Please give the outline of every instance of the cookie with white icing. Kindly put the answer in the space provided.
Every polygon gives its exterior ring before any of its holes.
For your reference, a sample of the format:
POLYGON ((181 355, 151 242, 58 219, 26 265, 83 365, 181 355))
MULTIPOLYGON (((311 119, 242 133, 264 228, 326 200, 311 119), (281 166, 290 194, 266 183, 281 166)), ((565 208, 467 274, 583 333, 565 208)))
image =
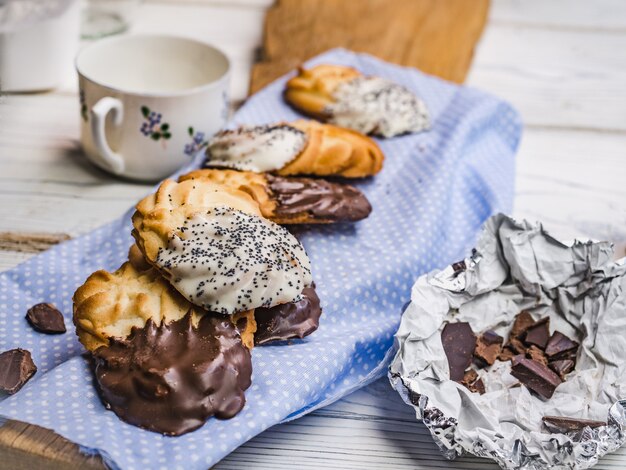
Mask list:
MULTIPOLYGON (((92 274, 76 291, 73 297, 74 305, 73 319, 80 342, 91 352, 102 346, 107 346, 112 338, 122 339, 129 336, 133 328, 143 328, 150 319, 157 326, 179 320, 190 312, 195 325, 206 312, 188 301, 163 279, 157 270, 146 264, 141 262, 141 257, 132 247, 130 259, 114 272, 100 270, 92 274)), ((245 311, 231 318, 232 323, 242 328, 240 332, 244 342, 250 349, 253 344, 253 336, 256 330, 253 311, 245 311)))
POLYGON ((145 257, 188 301, 207 310, 229 315, 259 307, 270 307, 299 300, 303 289, 312 284, 310 262, 300 242, 284 228, 262 217, 258 206, 247 193, 201 180, 192 179, 180 182, 165 181, 155 195, 149 196, 140 202, 133 217, 133 235, 145 257))
POLYGON ((299 68, 297 75, 287 82, 284 95, 287 102, 300 111, 323 121, 364 133, 388 138, 393 136, 424 131, 430 127, 430 118, 425 103, 407 88, 390 80, 374 76, 365 76, 352 67, 333 65, 319 65, 309 69, 299 68))
POLYGON ((260 173, 267 172, 282 176, 310 175, 317 176, 337 176, 347 178, 361 178, 371 176, 379 172, 382 168, 384 156, 375 141, 360 133, 352 130, 308 120, 298 120, 293 122, 254 126, 243 126, 236 129, 223 131, 214 136, 209 142, 206 152, 207 157, 204 166, 208 168, 223 168, 260 173))

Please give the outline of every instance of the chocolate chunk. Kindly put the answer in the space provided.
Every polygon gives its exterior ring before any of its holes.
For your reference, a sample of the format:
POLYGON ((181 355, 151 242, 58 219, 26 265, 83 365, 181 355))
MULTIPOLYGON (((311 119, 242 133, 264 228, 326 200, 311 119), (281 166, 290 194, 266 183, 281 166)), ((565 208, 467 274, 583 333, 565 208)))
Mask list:
POLYGON ((560 360, 553 361, 548 364, 549 367, 563 379, 569 373, 574 370, 575 366, 574 360, 568 359, 560 360))
POLYGON ((462 272, 466 271, 467 267, 465 262, 466 261, 462 260, 461 261, 453 263, 452 266, 454 273, 458 275, 462 272))
POLYGON ((197 326, 193 325, 191 312, 179 320, 158 326, 150 319, 143 328, 133 328, 126 339, 111 339, 108 346, 103 346, 94 351, 96 381, 103 401, 124 421, 140 427, 167 435, 180 435, 198 428, 211 416, 226 419, 233 417, 242 409, 245 403, 244 391, 250 386, 252 369, 250 352, 242 343, 238 330, 228 317, 207 312, 200 317, 197 326))
POLYGON ((278 202, 276 209, 276 214, 285 217, 296 217, 302 214, 307 214, 313 219, 340 222, 352 222, 366 218, 371 212, 372 208, 369 202, 362 192, 350 185, 330 182, 322 179, 272 176, 268 174, 269 187, 274 197, 278 202))
POLYGON ((527 351, 526 354, 527 357, 546 366, 548 365, 548 361, 543 351, 536 346, 532 345, 527 351))
POLYGON ((485 394, 485 389, 483 381, 479 377, 476 371, 471 369, 465 373, 460 383, 472 392, 481 394, 485 394))
POLYGON ((529 389, 545 398, 551 398, 555 390, 562 382, 559 376, 546 366, 540 363, 527 358, 522 355, 516 355, 513 359, 512 363, 511 374, 519 380, 529 389))
POLYGON ((61 334, 66 332, 66 329, 62 313, 51 303, 39 303, 30 308, 27 312, 26 318, 30 325, 37 331, 49 334, 61 334))
POLYGON ((539 320, 532 325, 527 328, 523 337, 524 343, 529 346, 534 345, 541 349, 545 348, 549 338, 550 338, 549 325, 549 316, 539 320))
POLYGON ((476 345, 476 337, 468 322, 458 322, 446 324, 441 334, 442 343, 449 365, 450 379, 456 381, 462 381, 465 371, 471 363, 476 345))
POLYGON ((520 338, 529 326, 533 325, 535 322, 530 313, 526 311, 523 311, 515 316, 514 322, 509 335, 509 339, 514 338, 520 338))
POLYGON ((498 357, 498 360, 503 361, 510 361, 516 354, 516 353, 512 351, 509 347, 504 347, 498 357))
POLYGON ((591 420, 556 416, 544 416, 542 419, 547 429, 553 432, 566 433, 580 431, 586 427, 595 428, 602 426, 606 426, 607 422, 591 420))
POLYGON ((477 371, 473 369, 468 369, 465 373, 461 381, 462 385, 470 384, 476 381, 479 377, 477 371))
POLYGON ((572 340, 560 332, 559 331, 555 331, 550 338, 545 348, 545 352, 550 361, 575 357, 579 344, 572 340))
POLYGON ((25 383, 36 373, 37 369, 32 359, 31 352, 19 348, 6 351, 0 354, 0 390, 7 392, 9 394, 13 394, 20 390, 25 383))
POLYGON ((478 359, 481 365, 493 365, 493 364, 500 354, 502 350, 503 338, 492 330, 488 330, 480 335, 476 343, 476 347, 473 355, 478 359))
POLYGON ((257 308, 254 313, 257 327, 254 337, 255 344, 260 345, 292 338, 302 338, 312 333, 318 328, 321 311, 320 302, 314 286, 303 289, 301 301, 293 302, 279 305, 269 308, 257 308))
POLYGON ((484 384, 484 382, 480 378, 473 383, 467 388, 471 391, 475 393, 483 394, 486 392, 484 384))
POLYGON ((526 354, 527 350, 525 346, 522 341, 517 338, 511 338, 506 346, 510 349, 516 354, 526 354))

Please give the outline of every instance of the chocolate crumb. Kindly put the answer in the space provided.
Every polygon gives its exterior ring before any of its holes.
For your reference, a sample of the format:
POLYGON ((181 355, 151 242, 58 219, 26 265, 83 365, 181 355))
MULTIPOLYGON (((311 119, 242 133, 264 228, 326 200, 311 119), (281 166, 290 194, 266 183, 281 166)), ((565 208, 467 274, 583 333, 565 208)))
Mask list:
POLYGON ((0 389, 10 394, 18 392, 29 379, 36 373, 37 369, 32 359, 31 352, 18 348, 3 352, 0 356, 0 389))
POLYGON ((476 371, 471 369, 464 374, 463 378, 460 383, 472 392, 481 394, 485 394, 485 388, 484 384, 482 380, 478 375, 476 371))
POLYGON ((39 332, 49 334, 61 334, 67 332, 62 313, 51 303, 39 303, 30 308, 27 312, 26 319, 33 329, 39 332))
POLYGON ((546 366, 548 365, 548 361, 543 351, 536 346, 532 345, 527 351, 526 356, 529 358, 546 366))
POLYGON ((517 338, 510 338, 509 343, 508 342, 507 347, 517 354, 526 354, 527 350, 525 346, 522 341, 517 338))
POLYGON ((498 360, 503 361, 510 361, 517 354, 508 347, 504 347, 498 357, 498 360))
POLYGON ((479 365, 483 366, 488 365, 493 365, 495 361, 499 356, 502 350, 503 338, 492 330, 488 330, 480 335, 476 343, 476 347, 473 355, 478 359, 479 365))

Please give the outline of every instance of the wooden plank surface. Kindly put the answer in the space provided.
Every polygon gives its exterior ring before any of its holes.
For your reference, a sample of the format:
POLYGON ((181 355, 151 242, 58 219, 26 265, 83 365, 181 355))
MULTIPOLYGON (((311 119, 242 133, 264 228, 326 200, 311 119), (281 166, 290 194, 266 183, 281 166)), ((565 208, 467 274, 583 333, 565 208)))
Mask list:
POLYGON ((458 83, 463 82, 472 59, 475 45, 480 37, 486 20, 489 7, 489 0, 412 0, 279 0, 269 9, 265 21, 262 60, 254 65, 250 87, 251 92, 255 92, 270 82, 293 69, 305 60, 333 47, 343 47, 360 52, 366 52, 391 62, 417 67, 424 71, 458 83))
MULTIPOLYGON (((526 127, 518 157, 514 216, 543 220, 551 231, 568 239, 575 236, 614 240, 621 255, 626 255, 626 202, 622 175, 626 173, 624 122, 622 110, 626 109, 626 91, 618 86, 624 72, 626 25, 626 2, 619 0, 586 1, 582 0, 494 0, 487 29, 466 82, 509 99, 521 111, 526 127), (610 96, 597 89, 611 89, 610 96)), ((64 91, 46 94, 0 97, 0 232, 81 234, 122 214, 150 188, 116 180, 96 170, 83 159, 78 146, 78 103, 72 74, 64 91)), ((449 462, 440 456, 423 426, 416 422, 410 408, 404 406, 384 379, 304 418, 268 430, 234 452, 216 467, 225 469, 246 468, 354 468, 365 469, 496 468, 481 460, 471 459, 449 462)), ((241 99, 246 92, 250 66, 261 41, 263 9, 271 0, 216 1, 212 0, 147 0, 134 29, 141 32, 166 32, 191 36, 226 47, 237 68, 232 94, 241 99)), ((30 468, 88 468, 73 445, 51 433, 39 433, 19 422, 0 429, 0 469, 30 468), (38 444, 26 457, 19 448, 35 436, 38 444)), ((7 245, 0 247, 0 270, 7 269, 33 254, 14 251, 7 245)), ((626 448, 603 459, 596 469, 626 469, 626 448)))

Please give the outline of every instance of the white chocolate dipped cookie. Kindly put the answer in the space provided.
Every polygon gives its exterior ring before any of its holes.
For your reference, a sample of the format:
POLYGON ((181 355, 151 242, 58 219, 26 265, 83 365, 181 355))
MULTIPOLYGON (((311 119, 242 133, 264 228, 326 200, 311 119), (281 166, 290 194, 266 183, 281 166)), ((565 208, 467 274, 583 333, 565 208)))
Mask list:
POLYGON ((312 284, 310 262, 300 242, 284 228, 260 216, 259 208, 250 196, 244 192, 196 180, 187 180, 180 183, 165 182, 157 192, 160 197, 149 196, 139 203, 133 219, 133 234, 148 261, 190 302, 207 310, 229 315, 259 307, 270 307, 299 300, 303 289, 312 284), (219 195, 222 190, 235 199, 225 202, 219 195), (210 201, 201 195, 207 191, 212 195, 210 201))
POLYGON ((335 65, 319 65, 308 69, 300 68, 297 75, 287 82, 284 98, 293 106, 304 113, 315 117, 323 121, 364 133, 388 138, 393 136, 424 131, 430 127, 429 113, 423 101, 405 87, 390 80, 374 76, 364 76, 357 70, 351 67, 335 65))
POLYGON ((374 140, 358 132, 343 128, 310 120, 297 120, 292 122, 257 126, 243 126, 239 128, 220 132, 208 144, 205 166, 211 168, 228 168, 242 171, 261 172, 269 172, 282 176, 308 175, 321 176, 337 176, 347 178, 361 178, 374 175, 382 169, 384 155, 374 140))

